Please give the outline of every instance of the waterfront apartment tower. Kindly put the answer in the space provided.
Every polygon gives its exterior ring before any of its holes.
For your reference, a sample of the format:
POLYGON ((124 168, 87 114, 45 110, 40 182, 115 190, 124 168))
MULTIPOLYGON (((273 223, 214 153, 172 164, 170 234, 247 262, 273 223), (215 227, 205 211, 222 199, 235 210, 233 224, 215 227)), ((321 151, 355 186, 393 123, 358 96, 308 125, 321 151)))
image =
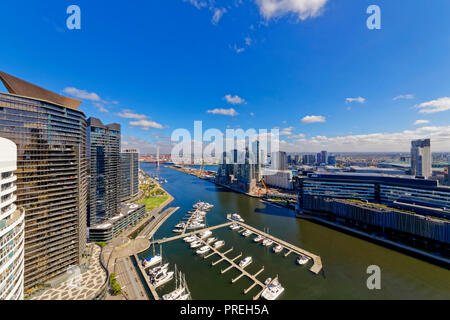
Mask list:
POLYGON ((130 199, 138 195, 139 191, 139 153, 134 149, 129 149, 121 152, 120 157, 120 200, 125 201, 130 199))
POLYGON ((0 138, 0 184, 1 188, 0 195, 0 300, 22 300, 24 296, 24 210, 15 205, 16 198, 15 192, 17 188, 15 182, 17 178, 13 173, 17 168, 17 148, 15 143, 7 139, 0 138))
POLYGON ((272 169, 277 170, 287 170, 288 165, 287 162, 287 156, 286 152, 280 151, 276 152, 273 152, 272 155, 272 169))
POLYGON ((119 179, 120 165, 120 125, 116 123, 105 125, 98 119, 92 117, 87 120, 88 126, 87 132, 88 138, 88 145, 87 150, 89 162, 89 193, 88 216, 88 227, 95 226, 113 217, 119 213, 120 192, 119 191, 120 183, 119 179))
POLYGON ((0 78, 7 89, 9 93, 0 93, 0 136, 14 142, 17 146, 16 195, 17 195, 16 206, 25 210, 25 246, 24 250, 25 276, 25 290, 47 282, 53 278, 66 273, 69 266, 79 265, 86 243, 87 171, 86 152, 86 119, 84 113, 78 110, 81 101, 59 95, 0 71, 0 78))
POLYGON ((430 139, 424 139, 420 140, 416 140, 412 141, 411 146, 411 173, 413 176, 420 177, 426 179, 432 176, 432 161, 431 154, 430 139))

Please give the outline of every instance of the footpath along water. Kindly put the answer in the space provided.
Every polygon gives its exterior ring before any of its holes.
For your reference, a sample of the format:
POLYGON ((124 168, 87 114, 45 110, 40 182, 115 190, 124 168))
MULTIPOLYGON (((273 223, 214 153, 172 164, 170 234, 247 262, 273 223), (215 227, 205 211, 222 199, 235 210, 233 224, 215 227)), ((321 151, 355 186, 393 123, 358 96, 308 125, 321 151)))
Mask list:
MULTIPOLYGON (((176 235, 172 232, 174 227, 192 207, 199 200, 211 203, 215 206, 207 215, 207 225, 212 226, 226 222, 226 214, 235 212, 239 213, 247 224, 261 230, 268 228, 269 233, 283 240, 320 256, 323 262, 324 274, 316 275, 309 271, 309 265, 301 266, 295 264, 297 257, 294 253, 285 258, 283 253, 275 254, 272 249, 253 242, 254 235, 246 238, 239 233, 226 228, 213 231, 213 236, 225 241, 225 245, 219 251, 225 251, 233 247, 233 251, 226 256, 233 258, 242 252, 242 257, 253 256, 253 262, 245 269, 253 275, 264 266, 264 270, 257 278, 262 282, 269 277, 277 276, 286 290, 279 299, 450 299, 450 291, 449 270, 404 254, 314 223, 296 218, 293 211, 264 204, 257 199, 225 189, 207 181, 161 166, 158 170, 154 164, 141 163, 141 168, 151 176, 157 175, 169 181, 162 185, 175 199, 170 205, 181 208, 163 224, 154 236, 154 240, 176 235), (369 290, 365 284, 369 275, 366 271, 369 265, 378 265, 381 269, 381 290, 369 290)), ((194 299, 250 299, 259 292, 258 286, 246 295, 242 294, 253 282, 244 277, 232 284, 231 280, 237 277, 240 273, 234 269, 223 274, 219 272, 229 266, 225 261, 211 267, 211 263, 219 259, 217 254, 205 260, 202 256, 197 256, 182 239, 163 244, 163 258, 169 262, 171 270, 176 265, 186 276, 186 281, 194 299)), ((172 281, 157 290, 160 296, 174 289, 176 282, 172 281)), ((152 255, 152 248, 140 255, 141 259, 152 255)))

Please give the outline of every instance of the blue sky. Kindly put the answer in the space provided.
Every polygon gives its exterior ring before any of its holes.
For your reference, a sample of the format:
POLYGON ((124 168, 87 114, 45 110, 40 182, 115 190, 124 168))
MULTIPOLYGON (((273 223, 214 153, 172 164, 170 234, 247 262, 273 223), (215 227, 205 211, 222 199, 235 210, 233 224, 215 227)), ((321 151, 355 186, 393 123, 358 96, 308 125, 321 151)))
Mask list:
POLYGON ((177 128, 193 129, 193 120, 202 120, 204 128, 281 129, 281 148, 290 151, 315 152, 322 149, 333 151, 407 151, 412 138, 431 137, 433 151, 450 151, 450 21, 448 17, 450 2, 446 0, 399 0, 393 1, 371 0, 172 0, 130 1, 122 4, 108 1, 18 1, 0 4, 0 31, 2 42, 0 53, 0 70, 62 94, 83 98, 82 110, 89 116, 99 117, 106 123, 117 122, 121 123, 124 145, 150 151, 155 144, 166 145, 172 131, 177 128), (66 7, 76 3, 81 9, 81 30, 68 30, 66 26, 66 7), (366 8, 373 3, 381 8, 381 30, 368 30, 366 8))

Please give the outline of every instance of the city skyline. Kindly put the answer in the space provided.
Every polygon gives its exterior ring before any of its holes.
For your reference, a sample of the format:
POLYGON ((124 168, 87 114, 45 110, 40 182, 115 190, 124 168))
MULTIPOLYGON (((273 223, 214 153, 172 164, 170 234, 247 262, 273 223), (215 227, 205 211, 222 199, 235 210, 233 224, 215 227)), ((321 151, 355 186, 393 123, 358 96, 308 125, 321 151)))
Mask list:
POLYGON ((433 152, 450 152, 450 99, 445 84, 450 65, 446 58, 449 46, 444 33, 434 31, 449 29, 443 8, 450 6, 444 0, 432 8, 418 1, 389 3, 381 2, 382 30, 369 30, 365 27, 367 2, 352 5, 331 0, 318 2, 305 11, 289 5, 282 10, 268 11, 267 1, 217 1, 213 7, 205 1, 185 1, 179 0, 165 7, 163 3, 142 4, 139 11, 99 3, 79 2, 83 18, 81 30, 71 31, 65 27, 66 13, 64 4, 38 6, 31 8, 10 4, 9 11, 20 11, 21 19, 11 19, 16 15, 3 12, 1 22, 17 32, 5 35, 5 49, 0 54, 2 70, 58 93, 83 100, 81 110, 88 116, 99 117, 108 123, 117 121, 122 127, 123 149, 139 149, 141 153, 154 152, 156 144, 161 146, 161 153, 168 153, 171 132, 177 128, 193 129, 193 120, 203 120, 205 128, 217 128, 225 132, 226 128, 280 128, 280 150, 291 152, 408 152, 411 140, 431 138, 433 152), (45 53, 29 51, 13 38, 28 38, 27 47, 46 41, 49 46, 45 53), (95 19, 97 15, 120 23, 105 24, 95 19), (423 23, 410 23, 418 16, 423 23), (114 61, 127 61, 126 66, 114 61), (34 28, 24 27, 33 22, 34 28), (181 47, 189 50, 176 50, 181 47))

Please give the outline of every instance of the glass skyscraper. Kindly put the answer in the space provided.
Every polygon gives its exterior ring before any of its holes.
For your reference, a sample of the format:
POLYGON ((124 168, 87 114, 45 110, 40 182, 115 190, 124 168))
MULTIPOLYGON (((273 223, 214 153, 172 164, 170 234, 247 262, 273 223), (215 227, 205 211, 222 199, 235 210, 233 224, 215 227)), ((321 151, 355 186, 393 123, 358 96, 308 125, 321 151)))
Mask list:
POLYGON ((121 152, 120 167, 120 200, 123 201, 130 199, 137 195, 139 191, 139 176, 138 178, 139 170, 139 155, 137 150, 132 149, 121 152))
POLYGON ((115 123, 113 124, 104 125, 98 118, 88 118, 88 134, 89 184, 88 226, 88 227, 95 226, 112 217, 119 213, 119 206, 120 196, 119 189, 120 183, 119 179, 120 159, 120 125, 115 123))
POLYGON ((17 194, 16 206, 25 210, 25 289, 33 287, 65 273, 70 265, 78 265, 86 243, 86 203, 87 199, 86 122, 85 115, 77 109, 81 101, 59 95, 2 72, 0 72, 0 78, 10 93, 0 93, 0 136, 12 141, 17 145, 16 196, 17 194))

